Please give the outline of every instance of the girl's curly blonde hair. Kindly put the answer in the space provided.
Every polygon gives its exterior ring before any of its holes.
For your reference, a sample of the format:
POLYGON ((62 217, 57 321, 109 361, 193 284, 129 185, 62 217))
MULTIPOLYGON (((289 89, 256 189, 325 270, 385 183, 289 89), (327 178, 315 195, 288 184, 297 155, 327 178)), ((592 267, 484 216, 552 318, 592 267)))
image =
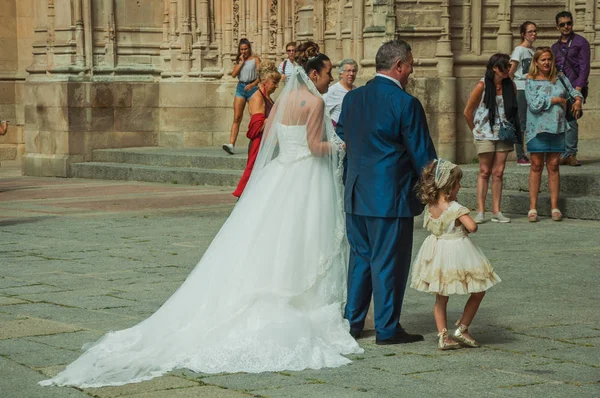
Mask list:
POLYGON ((450 195, 451 191, 461 179, 463 175, 463 173, 460 167, 456 166, 450 171, 450 175, 446 182, 441 186, 436 186, 435 179, 437 164, 437 160, 433 160, 424 167, 417 185, 417 195, 423 204, 435 204, 444 196, 450 195))

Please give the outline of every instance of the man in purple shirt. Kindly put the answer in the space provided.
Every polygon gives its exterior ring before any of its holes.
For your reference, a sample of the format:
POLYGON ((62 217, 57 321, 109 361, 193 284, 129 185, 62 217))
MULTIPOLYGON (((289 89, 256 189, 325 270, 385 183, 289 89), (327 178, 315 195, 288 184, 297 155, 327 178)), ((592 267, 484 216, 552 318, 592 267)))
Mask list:
MULTIPOLYGON (((573 32, 573 18, 571 13, 567 11, 562 11, 555 16, 557 28, 561 34, 560 38, 551 48, 554 55, 557 69, 565 74, 572 86, 583 94, 584 100, 587 96, 587 91, 588 79, 590 71, 590 44, 584 37, 573 32)), ((576 159, 578 138, 578 125, 577 120, 568 122, 569 128, 565 135, 565 151, 561 158, 561 164, 576 166, 581 166, 581 163, 576 159)))

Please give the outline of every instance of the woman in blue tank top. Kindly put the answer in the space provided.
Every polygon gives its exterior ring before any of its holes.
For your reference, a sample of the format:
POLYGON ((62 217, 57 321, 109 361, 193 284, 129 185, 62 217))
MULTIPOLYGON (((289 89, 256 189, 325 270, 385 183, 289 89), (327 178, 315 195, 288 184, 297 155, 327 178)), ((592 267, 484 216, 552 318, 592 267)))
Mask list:
POLYGON ((236 62, 232 72, 232 77, 237 77, 239 81, 236 88, 233 107, 234 109, 234 118, 230 132, 230 141, 222 145, 223 150, 232 155, 235 153, 234 148, 239 132, 240 125, 245 107, 247 102, 256 91, 259 83, 258 70, 261 61, 259 57, 253 55, 250 41, 245 38, 239 40, 236 62))

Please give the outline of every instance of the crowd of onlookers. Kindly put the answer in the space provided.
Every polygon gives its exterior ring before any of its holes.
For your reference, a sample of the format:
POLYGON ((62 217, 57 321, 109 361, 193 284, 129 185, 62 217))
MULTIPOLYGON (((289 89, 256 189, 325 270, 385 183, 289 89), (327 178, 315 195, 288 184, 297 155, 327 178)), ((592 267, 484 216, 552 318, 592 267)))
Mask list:
POLYGON ((538 221, 537 204, 542 172, 545 163, 548 174, 552 220, 561 221, 563 216, 558 204, 560 185, 559 165, 580 166, 581 162, 577 158, 578 120, 582 115, 582 105, 587 97, 590 66, 590 46, 587 40, 573 31, 573 17, 569 11, 561 11, 555 18, 560 37, 551 47, 533 47, 537 37, 537 24, 528 20, 520 26, 522 42, 516 47, 511 55, 498 53, 489 58, 485 74, 472 91, 464 113, 466 120, 474 135, 480 168, 477 187, 478 208, 475 221, 480 223, 485 221, 485 204, 490 176, 492 180, 492 208, 491 221, 503 223, 511 222, 501 211, 503 176, 508 153, 516 148, 518 165, 530 166, 529 184, 530 204, 528 219, 532 222, 538 221))
MULTIPOLYGON (((582 105, 587 97, 590 66, 590 46, 587 40, 573 31, 573 15, 564 10, 554 17, 561 37, 550 47, 534 47, 537 36, 537 24, 529 20, 520 25, 521 42, 511 54, 496 53, 489 59, 485 73, 472 91, 464 112, 465 119, 474 136, 480 168, 477 187, 478 206, 475 222, 485 222, 485 206, 490 177, 492 181, 492 207, 491 221, 503 223, 511 222, 501 211, 503 175, 509 152, 516 150, 517 165, 530 167, 529 185, 530 199, 529 222, 538 221, 537 202, 542 172, 545 163, 548 174, 552 219, 559 222, 563 217, 558 205, 560 185, 559 165, 580 166, 581 162, 577 158, 578 120, 582 115, 582 105)), ((273 104, 271 96, 280 82, 290 78, 296 65, 295 56, 297 44, 292 41, 285 46, 287 57, 276 67, 272 61, 262 62, 252 51, 251 43, 246 39, 240 39, 232 76, 238 78, 234 102, 234 117, 230 134, 230 141, 222 146, 226 152, 233 155, 245 105, 249 104, 251 120, 248 132, 250 143, 248 167, 234 195, 240 196, 251 172, 266 119, 273 104)), ((338 122, 344 96, 355 87, 354 83, 359 69, 356 60, 344 59, 338 65, 339 81, 331 86, 323 98, 334 125, 338 122)))

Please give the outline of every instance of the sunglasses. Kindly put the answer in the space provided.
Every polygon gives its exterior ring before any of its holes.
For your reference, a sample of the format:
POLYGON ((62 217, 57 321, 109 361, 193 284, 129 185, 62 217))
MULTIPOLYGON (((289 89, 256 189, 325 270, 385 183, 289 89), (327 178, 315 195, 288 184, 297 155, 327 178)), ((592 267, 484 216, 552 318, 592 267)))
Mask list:
POLYGON ((564 22, 557 25, 561 28, 564 28, 566 26, 571 26, 573 25, 573 21, 567 21, 569 22, 564 22))
POLYGON ((295 52, 295 49, 290 49, 286 50, 288 53, 291 52, 295 52))

